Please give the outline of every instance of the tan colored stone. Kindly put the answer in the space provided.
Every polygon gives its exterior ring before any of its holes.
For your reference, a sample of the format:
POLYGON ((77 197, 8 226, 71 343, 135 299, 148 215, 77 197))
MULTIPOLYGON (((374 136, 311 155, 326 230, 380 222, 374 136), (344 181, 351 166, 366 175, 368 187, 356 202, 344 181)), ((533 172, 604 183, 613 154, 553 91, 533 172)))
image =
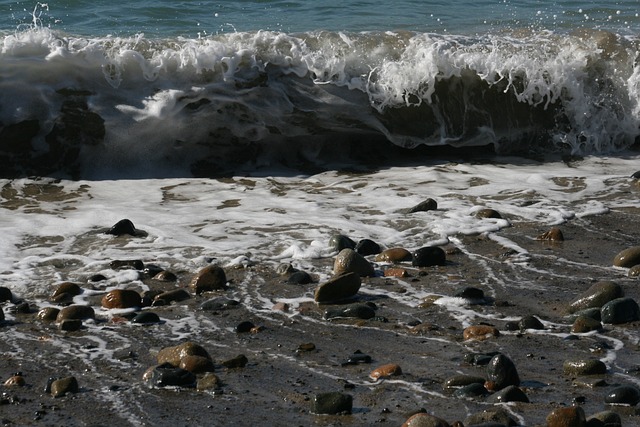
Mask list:
POLYGON ((142 306, 140 293, 133 290, 125 289, 114 289, 103 296, 101 303, 104 308, 111 309, 116 309, 138 307, 142 306))
POLYGON ((192 279, 189 285, 192 290, 197 294, 210 291, 225 289, 227 281, 225 272, 221 267, 210 265, 200 270, 192 279))
POLYGON ((165 348, 159 351, 157 357, 158 364, 169 363, 174 366, 178 367, 181 361, 184 357, 193 355, 202 356, 210 360, 211 358, 207 351, 201 346, 193 342, 186 342, 179 345, 165 348))
POLYGON ((486 325, 474 325, 464 328, 463 335, 464 340, 485 340, 490 338, 499 336, 500 334, 498 329, 492 326, 486 325))
POLYGON ((396 263, 408 261, 412 261, 412 256, 410 252, 403 248, 391 248, 383 251, 375 257, 375 261, 380 262, 396 263))
POLYGON ((383 378, 387 378, 393 376, 397 376, 402 374, 402 370, 400 366, 396 364, 390 363, 392 364, 386 364, 379 367, 373 370, 369 375, 373 380, 377 380, 383 378))

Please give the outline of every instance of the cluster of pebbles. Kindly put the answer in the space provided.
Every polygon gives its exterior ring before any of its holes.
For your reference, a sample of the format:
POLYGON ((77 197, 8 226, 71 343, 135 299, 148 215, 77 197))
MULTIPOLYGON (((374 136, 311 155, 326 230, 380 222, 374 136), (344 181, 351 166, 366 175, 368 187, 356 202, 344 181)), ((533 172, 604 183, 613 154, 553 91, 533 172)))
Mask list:
MULTIPOLYGON (((363 281, 378 278, 408 278, 426 268, 445 266, 456 248, 429 246, 412 251, 399 247, 384 249, 372 240, 366 239, 356 242, 344 235, 333 235, 328 243, 336 253, 332 277, 317 284, 311 274, 285 265, 277 270, 291 284, 316 286, 312 296, 325 321, 347 319, 385 323, 387 319, 378 315, 376 303, 358 300, 363 281)), ((141 279, 169 285, 143 292, 124 287, 104 292, 87 289, 77 283, 65 282, 58 285, 50 297, 52 305, 37 310, 36 317, 39 321, 55 323, 60 330, 68 333, 83 330, 83 322, 98 322, 94 305, 109 310, 130 310, 113 316, 109 321, 155 324, 164 322, 153 309, 180 303, 195 297, 225 292, 230 286, 224 267, 209 265, 194 274, 186 286, 178 286, 178 276, 171 272, 138 260, 113 260, 109 266, 115 270, 130 269, 139 272, 141 279), (78 297, 85 301, 79 305, 78 297)), ((403 427, 489 427, 514 426, 520 423, 508 406, 530 403, 516 366, 509 356, 501 352, 470 352, 464 355, 464 364, 482 368, 483 375, 453 374, 442 383, 443 392, 456 398, 478 400, 491 404, 488 409, 460 420, 445 420, 426 410, 420 409, 407 413, 403 427)), ((156 355, 156 363, 148 367, 139 380, 152 388, 170 387, 222 394, 224 382, 216 372, 222 369, 242 369, 250 361, 243 353, 231 359, 214 361, 204 343, 186 341, 178 345, 161 348, 156 355)), ((623 287, 612 281, 599 281, 568 304, 566 319, 573 325, 567 339, 577 335, 603 331, 604 325, 620 325, 640 320, 640 309, 635 299, 625 296, 623 287)), ((640 402, 640 389, 631 383, 612 388, 602 400, 613 409, 586 415, 580 404, 549 410, 546 420, 547 427, 607 427, 622 426, 621 416, 614 409, 619 406, 634 407, 640 402)), ((518 321, 506 321, 503 328, 483 323, 470 325, 462 330, 460 340, 468 343, 499 339, 503 335, 545 330, 545 322, 529 314, 518 321)), ((562 366, 562 374, 595 387, 604 382, 609 368, 598 358, 567 359, 562 366)), ((354 395, 343 391, 318 391, 311 400, 309 411, 318 415, 339 416, 353 413, 354 395)), ((405 374, 401 363, 389 362, 370 367, 368 378, 373 383, 403 378, 405 374)), ((46 393, 59 397, 78 392, 80 388, 76 377, 51 377, 44 386, 46 393)), ((628 268, 630 276, 640 275, 640 246, 621 251, 612 261, 615 266, 628 268)), ((453 297, 466 300, 468 304, 490 305, 494 302, 481 289, 467 286, 459 290, 453 297)), ((225 297, 216 297, 200 304, 201 310, 223 310, 241 303, 225 297)), ((113 235, 144 236, 129 220, 122 220, 106 232, 113 235)), ((0 300, 13 302, 12 310, 29 314, 31 307, 3 287, 0 291, 0 300)), ((355 350, 342 364, 362 366, 374 363, 370 355, 355 350)), ((236 326, 235 333, 261 333, 262 327, 246 320, 236 326)), ((553 228, 539 236, 540 241, 564 241, 561 229, 553 228)), ((26 382, 19 372, 5 380, 5 387, 23 387, 26 382)), ((416 212, 438 208, 436 202, 430 199, 407 211, 416 212)), ((499 212, 488 209, 475 213, 481 218, 500 218, 499 212)), ((433 326, 418 322, 409 326, 419 335, 433 326)), ((304 343, 297 352, 316 351, 314 343, 304 343)), ((275 303, 273 310, 289 311, 289 304, 275 303)), ((438 303, 439 295, 424 302, 425 306, 438 303)), ((94 275, 89 283, 99 283, 103 278, 94 275)), ((4 312, 0 310, 0 320, 4 320, 4 312)))

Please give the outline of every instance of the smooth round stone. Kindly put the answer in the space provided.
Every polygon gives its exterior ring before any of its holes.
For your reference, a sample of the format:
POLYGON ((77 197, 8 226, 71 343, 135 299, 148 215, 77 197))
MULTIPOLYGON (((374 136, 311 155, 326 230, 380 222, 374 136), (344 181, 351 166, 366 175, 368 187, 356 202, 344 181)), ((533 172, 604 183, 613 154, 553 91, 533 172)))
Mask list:
POLYGON ((372 360, 371 356, 368 355, 363 353, 358 350, 352 354, 346 361, 341 364, 341 366, 353 365, 364 364, 369 364, 373 361, 372 360))
POLYGON ((601 322, 592 318, 584 316, 578 316, 575 320, 572 326, 571 331, 573 333, 585 333, 602 329, 602 325, 601 322))
POLYGON ((45 321, 55 321, 60 311, 60 309, 53 307, 45 307, 38 311, 37 316, 36 314, 37 319, 45 321))
POLYGON ((456 297, 472 300, 480 300, 484 299, 484 291, 481 289, 473 287, 465 287, 458 290, 454 293, 455 298, 456 297))
POLYGON ((206 372, 202 377, 197 380, 196 389, 199 391, 213 390, 217 390, 221 388, 222 382, 219 377, 211 372, 206 372))
POLYGON ((594 284, 577 299, 570 304, 568 309, 569 313, 573 313, 582 310, 590 308, 599 308, 608 302, 615 299, 623 297, 623 291, 619 284, 608 281, 601 281, 594 284))
POLYGON ((356 273, 362 277, 370 277, 375 275, 374 269, 370 262, 352 249, 347 248, 339 252, 334 262, 334 273, 336 276, 352 272, 356 273))
POLYGON ((439 418, 423 412, 413 415, 403 423, 402 427, 451 427, 446 421, 439 418))
POLYGON ((588 418, 587 423, 587 427, 622 427, 622 421, 620 415, 612 411, 603 411, 598 413, 597 413, 588 418))
POLYGON ((161 321, 159 316, 155 313, 150 311, 144 311, 142 312, 137 314, 131 321, 132 323, 143 324, 147 324, 158 323, 161 321))
POLYGON ((407 213, 411 213, 422 212, 426 211, 437 210, 438 206, 436 201, 431 198, 429 198, 412 207, 407 210, 407 213))
POLYGON ((330 319, 343 318, 372 319, 371 318, 375 317, 375 310, 367 304, 353 304, 345 307, 331 308, 326 310, 324 314, 324 318, 328 320, 330 319))
POLYGON ((287 283, 291 284, 295 284, 302 285, 309 284, 313 282, 313 278, 307 272, 303 271, 298 271, 291 273, 287 280, 287 283))
POLYGON ((196 375, 184 369, 172 365, 168 363, 165 363, 148 369, 143 376, 143 380, 152 387, 165 387, 169 386, 186 387, 195 387, 196 383, 196 375))
POLYGON ((371 379, 376 380, 383 378, 387 378, 393 376, 397 376, 402 374, 402 370, 400 366, 396 364, 390 363, 392 364, 386 364, 379 367, 373 370, 369 375, 371 379))
POLYGON ((0 321, 4 321, 5 319, 5 317, 4 312, 2 307, 0 305, 0 321))
POLYGON ((597 359, 581 359, 579 360, 568 360, 563 363, 563 371, 565 375, 585 376, 586 375, 601 375, 606 373, 607 369, 606 365, 601 361, 597 359))
POLYGON ((356 246, 356 242, 344 235, 338 234, 339 235, 334 235, 330 237, 329 243, 329 247, 338 252, 342 251, 344 249, 354 249, 356 246))
POLYGON ((633 406, 637 405, 640 401, 640 391, 637 387, 633 386, 628 386, 626 385, 617 387, 607 394, 604 399, 605 403, 615 405, 628 405, 633 406))
POLYGON ((640 308, 635 300, 631 298, 618 298, 607 303, 601 308, 601 315, 602 323, 609 324, 621 324, 640 320, 640 308))
POLYGON ((103 307, 108 309, 140 307, 142 304, 140 294, 134 290, 124 289, 114 289, 103 296, 101 303, 103 307))
POLYGON ((201 346, 193 342, 186 342, 175 346, 164 348, 158 352, 157 358, 158 364, 163 365, 161 364, 168 363, 175 367, 179 366, 181 361, 184 357, 193 355, 202 356, 208 359, 211 359, 207 351, 201 346))
POLYGON ((543 330, 544 326, 540 320, 536 317, 532 315, 528 315, 520 319, 518 325, 520 330, 523 331, 528 329, 537 330, 543 330))
POLYGON ((446 265, 446 255, 445 251, 441 248, 436 246, 431 246, 427 247, 424 247, 417 250, 413 253, 412 265, 416 267, 441 266, 446 265))
POLYGON ((501 353, 497 352, 491 352, 487 353, 464 353, 463 358, 464 362, 476 366, 484 366, 488 365, 492 358, 501 353))
POLYGON ((613 264, 615 266, 629 268, 634 266, 640 264, 640 246, 635 246, 623 250, 614 257, 613 264))
POLYGON ((111 269, 116 270, 129 270, 131 269, 140 271, 144 269, 144 263, 140 260, 114 260, 109 263, 111 269))
POLYGON ((4 383, 5 388, 6 387, 21 387, 26 385, 26 381, 22 375, 16 374, 7 379, 4 383))
POLYGON ((315 414, 333 415, 342 414, 350 414, 352 410, 353 400, 352 396, 350 395, 337 392, 330 392, 328 393, 321 393, 314 396, 311 412, 315 414))
POLYGON ((179 367, 195 374, 206 372, 210 372, 214 371, 214 365, 212 361, 208 358, 203 356, 193 355, 184 356, 180 361, 179 367))
POLYGON ((122 219, 112 226, 109 230, 104 233, 109 234, 117 236, 128 235, 136 237, 139 233, 132 222, 128 219, 122 219))
POLYGON ((243 321, 235 327, 235 331, 238 333, 246 333, 251 332, 252 329, 256 327, 256 326, 253 322, 249 321, 243 321))
POLYGON ((178 280, 177 276, 173 273, 169 271, 164 270, 159 272, 153 276, 153 279, 156 280, 164 282, 174 282, 178 280))
POLYGON ((475 215, 476 217, 481 219, 485 218, 502 219, 502 215, 497 211, 493 209, 488 208, 484 208, 477 211, 475 215))
POLYGON ((0 302, 11 301, 13 299, 11 290, 9 288, 2 286, 0 286, 0 302))
POLYGON ((377 255, 376 254, 375 261, 377 262, 398 263, 407 261, 411 261, 413 257, 409 251, 403 248, 391 248, 383 251, 377 255))
POLYGON ((236 300, 230 299, 226 297, 217 297, 204 302, 200 305, 200 309, 206 311, 222 311, 231 309, 239 307, 240 303, 236 300))
POLYGON ((406 269, 402 268, 386 268, 383 273, 384 277, 388 277, 405 278, 410 276, 409 273, 406 269))
POLYGON ((601 321, 601 311, 600 307, 596 307, 577 311, 572 315, 568 317, 570 321, 575 321, 579 317, 585 317, 590 318, 594 320, 601 321))
POLYGON ((314 295, 315 301, 320 304, 324 304, 338 302, 351 298, 357 294, 361 285, 361 280, 358 274, 352 272, 335 277, 326 282, 319 285, 316 289, 314 295))
POLYGON ((51 394, 54 398, 61 397, 69 393, 77 393, 79 389, 78 383, 75 377, 71 376, 53 381, 50 386, 50 390, 51 394))
POLYGON ((483 377, 468 375, 456 375, 445 380, 443 387, 445 389, 449 389, 463 387, 472 384, 476 383, 480 384, 484 384, 485 380, 483 377))
POLYGON ((500 334, 498 329, 492 326, 486 325, 473 325, 464 329, 463 334, 463 340, 479 340, 481 341, 490 338, 499 336, 500 334))
POLYGON ((229 369, 234 369, 241 368, 245 367, 248 362, 248 358, 244 355, 242 354, 230 359, 226 360, 220 363, 224 366, 229 369))
POLYGON ((636 265, 630 268, 628 272, 628 277, 639 277, 640 275, 640 264, 638 265, 636 265))
POLYGON ((91 306, 85 305, 70 305, 60 310, 55 320, 59 323, 67 319, 79 319, 77 320, 93 319, 95 318, 95 314, 94 310, 91 306))
POLYGON ((221 267, 210 265, 200 270, 192 279, 189 285, 192 290, 198 295, 204 292, 226 289, 227 280, 225 272, 221 267))
POLYGON ((380 254, 381 250, 380 246, 372 240, 368 239, 361 239, 357 244, 354 249, 358 253, 363 256, 373 255, 380 254))
POLYGON ((546 418, 547 427, 586 427, 586 419, 584 411, 580 406, 572 406, 570 407, 559 408, 552 411, 546 418))
POLYGON ((504 426, 515 426, 517 424, 503 408, 489 408, 481 412, 470 415, 464 421, 464 425, 469 427, 487 425, 495 426, 496 424, 500 424, 504 426))
POLYGON ((511 359, 502 354, 496 354, 490 361, 486 369, 486 375, 487 383, 491 383, 491 386, 486 388, 492 391, 497 391, 511 385, 516 386, 520 386, 520 379, 515 365, 511 359))
POLYGON ((186 300, 192 297, 185 289, 180 288, 160 293, 154 297, 154 306, 156 301, 161 300, 169 304, 172 302, 178 302, 186 300))
POLYGON ((65 319, 58 323, 59 330, 60 329, 61 330, 70 332, 79 330, 82 326, 82 320, 78 319, 65 319))
POLYGON ((54 291, 51 296, 52 299, 57 297, 62 294, 67 294, 73 296, 78 295, 82 293, 82 288, 78 284, 70 282, 64 282, 57 286, 57 287, 54 291))
POLYGON ((452 394, 458 398, 466 398, 483 397, 489 394, 489 393, 482 383, 473 383, 459 388, 452 394))
POLYGON ((517 386, 512 385, 504 388, 491 395, 487 400, 488 403, 493 403, 522 402, 529 403, 529 400, 525 393, 517 386))
POLYGON ((554 242, 564 241, 564 237, 562 232, 559 228, 555 227, 554 227, 543 233, 537 237, 537 240, 550 241, 556 241, 554 242))

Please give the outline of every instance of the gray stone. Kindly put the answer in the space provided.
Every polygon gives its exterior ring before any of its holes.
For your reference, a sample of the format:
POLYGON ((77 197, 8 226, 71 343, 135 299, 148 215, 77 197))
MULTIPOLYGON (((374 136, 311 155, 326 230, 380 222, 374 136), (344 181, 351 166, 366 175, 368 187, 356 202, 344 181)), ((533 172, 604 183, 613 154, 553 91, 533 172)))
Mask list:
POLYGON ((317 303, 324 304, 338 302, 351 298, 356 295, 361 285, 361 280, 358 274, 352 272, 339 276, 333 278, 328 281, 321 284, 315 290, 314 298, 317 303))
POLYGON ((602 322, 608 324, 621 324, 640 320, 640 308, 635 300, 631 298, 620 298, 607 302, 601 309, 601 314, 602 322))
POLYGON ((375 275, 374 269, 370 262, 366 260, 363 256, 359 254, 352 249, 347 248, 339 252, 334 262, 334 273, 336 276, 351 272, 357 273, 360 277, 370 277, 375 275))
POLYGON ((573 375, 577 376, 590 375, 600 375, 605 374, 607 369, 605 363, 597 359, 579 359, 577 360, 568 360, 563 363, 563 371, 565 375, 573 375))
POLYGON ((568 309, 569 313, 573 313, 582 310, 590 308, 597 308, 601 307, 608 302, 623 296, 623 290, 618 284, 608 281, 602 281, 594 284, 577 299, 570 304, 568 309))
POLYGON ((614 257, 613 264, 615 266, 629 268, 634 266, 640 264, 640 246, 635 246, 623 250, 614 257))
POLYGON ((312 413, 317 414, 325 414, 329 415, 344 414, 350 414, 352 410, 353 399, 351 395, 335 392, 331 392, 327 393, 321 393, 314 396, 312 409, 312 413))

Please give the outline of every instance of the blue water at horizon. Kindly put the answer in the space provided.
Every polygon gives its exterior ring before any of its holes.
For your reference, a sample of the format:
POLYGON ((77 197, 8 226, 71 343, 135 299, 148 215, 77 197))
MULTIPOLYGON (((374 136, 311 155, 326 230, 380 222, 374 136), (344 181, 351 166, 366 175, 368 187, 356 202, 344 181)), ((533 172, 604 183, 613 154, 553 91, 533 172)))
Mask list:
POLYGON ((539 0, 476 0, 442 1, 397 0, 392 3, 369 0, 333 0, 320 2, 269 0, 254 1, 244 0, 230 2, 210 1, 186 1, 176 2, 145 0, 134 2, 118 0, 69 0, 46 3, 30 1, 0 0, 0 31, 10 32, 36 24, 69 34, 87 37, 96 36, 131 36, 142 33, 151 38, 180 37, 192 38, 223 33, 265 30, 292 33, 320 30, 335 31, 406 31, 460 34, 478 34, 520 29, 546 30, 566 32, 581 28, 606 30, 623 35, 637 35, 640 31, 637 0, 620 0, 606 5, 595 1, 567 1, 547 2, 539 0))

